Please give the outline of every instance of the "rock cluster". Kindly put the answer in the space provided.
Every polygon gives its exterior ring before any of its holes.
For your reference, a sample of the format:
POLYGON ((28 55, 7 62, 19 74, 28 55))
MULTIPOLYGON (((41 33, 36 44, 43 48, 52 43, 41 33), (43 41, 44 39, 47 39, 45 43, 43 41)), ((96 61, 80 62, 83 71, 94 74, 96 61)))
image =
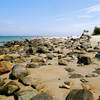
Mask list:
MULTIPOLYGON (((31 40, 17 41, 12 41, 5 43, 3 47, 1 48, 0 46, 0 96, 0 100, 2 100, 1 97, 5 95, 6 99, 5 100, 10 96, 13 96, 15 100, 64 100, 59 98, 57 99, 56 98, 54 91, 50 92, 51 89, 52 91, 52 85, 55 85, 56 82, 56 90, 57 88, 56 93, 58 93, 62 91, 67 91, 66 94, 66 100, 94 100, 93 98, 93 94, 90 90, 84 89, 80 89, 81 84, 80 79, 83 78, 90 79, 91 77, 93 78, 100 77, 100 70, 99 66, 98 68, 94 67, 94 66, 98 66, 97 62, 99 63, 100 55, 100 53, 96 51, 97 49, 93 47, 90 41, 91 37, 87 34, 83 34, 79 37, 75 38, 70 37, 68 38, 40 38, 31 40), (55 77, 52 69, 53 66, 57 66, 58 68, 62 68, 63 72, 63 73, 59 73, 59 69, 57 69, 58 70, 56 74, 55 77), (42 73, 44 67, 44 74, 46 73, 49 77, 45 76, 45 79, 42 74, 40 78, 38 73, 42 73), (74 88, 78 87, 80 88, 76 90, 71 86, 75 86, 75 82, 78 83, 79 81, 79 84, 74 88), (91 71, 85 73, 82 71, 86 71, 86 70, 89 66, 90 70, 91 71), (51 75, 48 74, 48 72, 51 72, 51 75), (71 82, 67 80, 71 80, 73 82, 71 82), (55 79, 52 79, 52 75, 54 78, 55 79), (71 92, 71 87, 73 89, 71 92), (83 67, 78 67, 78 66, 82 66, 83 67), (89 55, 93 55, 92 57, 89 55), (70 92, 68 95, 68 91, 70 92), (93 67, 93 70, 91 70, 92 68, 93 67), (39 70, 39 72, 36 71, 39 70), (64 76, 62 74, 64 73, 64 76), (78 82, 76 82, 77 79, 78 82), (34 75, 36 74, 37 76, 34 75), (67 81, 64 80, 66 79, 67 81)), ((56 69, 55 69, 54 73, 55 72, 56 72, 56 69)))

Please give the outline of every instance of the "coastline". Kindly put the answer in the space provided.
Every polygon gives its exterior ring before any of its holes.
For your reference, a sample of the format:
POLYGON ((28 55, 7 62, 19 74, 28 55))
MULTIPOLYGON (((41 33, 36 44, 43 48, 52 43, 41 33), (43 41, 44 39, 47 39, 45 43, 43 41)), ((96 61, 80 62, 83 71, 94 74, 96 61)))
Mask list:
POLYGON ((100 58, 95 58, 97 57, 95 56, 100 57, 98 51, 100 51, 100 45, 97 44, 100 40, 100 35, 99 37, 95 36, 92 36, 90 40, 90 37, 88 34, 84 34, 78 37, 76 36, 68 37, 34 37, 28 40, 20 41, 14 41, 6 42, 6 44, 2 49, 0 46, 0 66, 2 66, 2 70, 1 68, 0 71, 1 79, 6 83, 2 86, 4 87, 3 89, 4 95, 1 95, 0 94, 0 99, 9 100, 14 100, 14 96, 19 96, 14 93, 17 91, 18 93, 23 92, 24 91, 29 93, 29 90, 33 91, 34 89, 36 92, 36 94, 46 93, 54 99, 52 100, 65 100, 65 99, 71 91, 76 89, 77 91, 86 88, 88 89, 85 91, 91 92, 91 93, 94 98, 94 100, 97 100, 100 95, 100 86, 99 88, 100 80, 99 68, 100 64, 100 58), (9 85, 13 87, 15 91, 11 91, 10 88, 6 88, 9 89, 5 91, 5 86, 8 87, 9 85), (86 85, 79 80, 85 79, 87 81, 87 85, 86 85), (9 96, 6 96, 5 94, 9 94, 9 96), (83 85, 85 87, 82 87, 82 83, 83 85), (9 90, 10 92, 5 92, 9 90), (11 83, 9 82, 13 82, 13 84, 11 83), (89 85, 88 87, 86 86, 89 85))

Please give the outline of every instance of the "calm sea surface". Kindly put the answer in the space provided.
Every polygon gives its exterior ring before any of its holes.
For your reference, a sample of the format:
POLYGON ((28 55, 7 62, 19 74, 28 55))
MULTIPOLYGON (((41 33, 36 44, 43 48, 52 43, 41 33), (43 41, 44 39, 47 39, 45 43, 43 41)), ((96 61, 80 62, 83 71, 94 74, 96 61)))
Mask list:
POLYGON ((2 46, 5 42, 10 41, 21 41, 27 39, 31 39, 35 36, 0 36, 0 46, 2 46))
POLYGON ((0 42, 15 41, 17 41, 18 39, 18 41, 26 39, 30 39, 34 36, 0 36, 0 42))

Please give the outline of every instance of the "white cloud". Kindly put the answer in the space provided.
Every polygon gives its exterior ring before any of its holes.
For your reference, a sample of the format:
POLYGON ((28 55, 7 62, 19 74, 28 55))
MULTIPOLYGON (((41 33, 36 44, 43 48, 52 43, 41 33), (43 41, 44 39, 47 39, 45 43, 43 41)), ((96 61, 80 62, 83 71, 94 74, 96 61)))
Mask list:
POLYGON ((79 18, 93 18, 95 16, 87 15, 80 15, 79 18))
POLYGON ((96 4, 98 5, 94 5, 90 7, 83 9, 86 13, 91 13, 100 12, 100 4, 96 4))

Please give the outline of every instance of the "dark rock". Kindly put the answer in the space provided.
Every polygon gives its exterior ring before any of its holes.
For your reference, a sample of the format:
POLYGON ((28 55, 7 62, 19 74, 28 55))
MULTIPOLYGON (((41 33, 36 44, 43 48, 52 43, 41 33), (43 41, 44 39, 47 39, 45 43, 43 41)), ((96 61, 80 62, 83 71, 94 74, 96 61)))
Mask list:
POLYGON ((50 55, 47 55, 47 59, 52 60, 54 56, 52 54, 48 54, 50 55))
POLYGON ((84 77, 80 74, 73 74, 68 78, 81 78, 84 77))
POLYGON ((0 55, 6 54, 8 52, 5 50, 0 50, 0 55))
POLYGON ((25 67, 30 68, 38 68, 39 67, 39 63, 33 63, 35 62, 27 64, 27 66, 25 67))
POLYGON ((90 57, 82 56, 78 56, 78 62, 76 63, 81 64, 88 65, 92 63, 92 62, 90 57))
POLYGON ((100 59, 100 53, 99 53, 95 55, 95 59, 96 58, 100 59))
POLYGON ((36 96, 38 92, 35 90, 33 89, 29 89, 31 90, 18 91, 15 95, 15 100, 30 100, 35 96, 36 96))
POLYGON ((40 46, 38 49, 37 47, 36 53, 48 53, 48 50, 47 49, 42 47, 42 49, 40 46))
POLYGON ((28 75, 29 75, 29 71, 24 67, 20 65, 16 65, 13 67, 10 77, 11 75, 11 78, 19 79, 28 75))
POLYGON ((17 83, 13 81, 8 82, 3 88, 2 91, 3 94, 8 95, 12 95, 13 94, 20 89, 17 83))
POLYGON ((53 100, 53 98, 47 94, 45 93, 41 93, 43 94, 39 94, 32 98, 31 100, 53 100))
POLYGON ((66 98, 66 100, 94 100, 93 97, 93 95, 90 91, 81 89, 79 90, 72 90, 68 95, 66 98))
POLYGON ((65 68, 66 71, 71 72, 75 71, 75 69, 69 68, 65 68))
POLYGON ((30 47, 26 52, 26 54, 30 55, 34 54, 34 50, 30 47))

